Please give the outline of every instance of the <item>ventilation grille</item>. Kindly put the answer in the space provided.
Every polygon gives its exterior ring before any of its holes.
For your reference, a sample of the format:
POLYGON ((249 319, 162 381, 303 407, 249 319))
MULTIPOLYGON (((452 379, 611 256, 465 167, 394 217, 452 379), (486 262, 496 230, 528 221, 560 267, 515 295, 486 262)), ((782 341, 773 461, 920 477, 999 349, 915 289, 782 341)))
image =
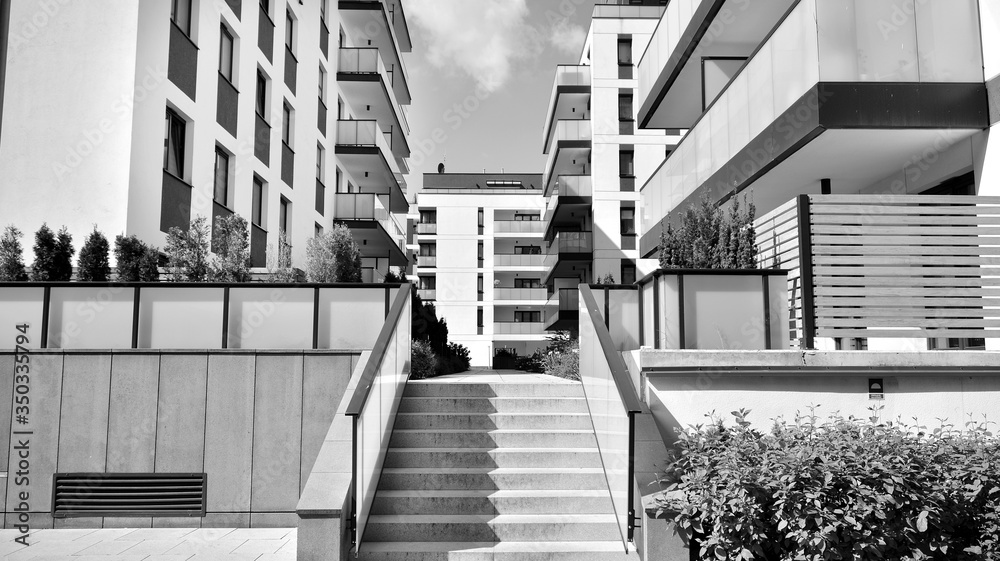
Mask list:
POLYGON ((200 517, 205 515, 205 504, 207 477, 204 473, 185 473, 181 474, 163 473, 114 474, 110 473, 58 473, 54 475, 53 496, 53 517, 99 516, 104 517, 147 516, 200 517))

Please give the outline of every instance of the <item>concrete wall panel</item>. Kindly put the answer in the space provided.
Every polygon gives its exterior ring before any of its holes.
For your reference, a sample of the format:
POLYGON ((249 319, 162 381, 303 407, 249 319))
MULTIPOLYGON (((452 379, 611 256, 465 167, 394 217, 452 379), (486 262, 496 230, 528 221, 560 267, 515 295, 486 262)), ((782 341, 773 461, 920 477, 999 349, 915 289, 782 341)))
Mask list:
POLYGON ((327 432, 328 432, 337 408, 344 397, 344 392, 352 374, 354 361, 352 356, 344 355, 305 356, 303 367, 301 462, 299 491, 303 489, 327 432))
POLYGON ((114 355, 112 365, 110 411, 108 437, 107 472, 154 472, 155 447, 157 420, 158 383, 160 362, 158 354, 134 354, 114 355))
POLYGON ((254 398, 254 355, 210 355, 208 363, 208 389, 205 446, 205 467, 211 488, 208 498, 208 510, 214 512, 248 512, 250 507, 251 471, 251 458, 254 398))
POLYGON ((300 470, 303 386, 303 355, 258 355, 254 415, 253 456, 253 470, 251 508, 254 512, 283 511, 293 511, 298 500, 300 470))
POLYGON ((204 355, 162 355, 160 359, 159 398, 157 414, 155 472, 200 472, 204 471, 205 439, 206 390, 208 371, 208 357, 204 355))
MULTIPOLYGON (((28 424, 16 424, 12 427, 8 465, 6 512, 11 513, 17 505, 17 497, 20 492, 28 492, 31 513, 48 513, 52 486, 52 475, 56 470, 58 452, 60 407, 61 402, 64 358, 62 354, 40 354, 31 356, 31 381, 29 393, 31 408, 28 424), (19 474, 19 456, 23 450, 16 449, 22 440, 27 440, 30 474, 19 474), (17 435, 14 431, 30 431, 31 435, 17 435), (18 480, 26 475, 26 480, 18 480)), ((41 527, 38 514, 32 514, 31 527, 41 527)), ((12 520, 16 521, 16 516, 7 515, 5 528, 12 528, 12 520)))
POLYGON ((59 437, 58 472, 100 472, 106 469, 108 435, 109 400, 112 357, 106 354, 89 354, 85 355, 66 355, 63 378, 61 416, 59 437))

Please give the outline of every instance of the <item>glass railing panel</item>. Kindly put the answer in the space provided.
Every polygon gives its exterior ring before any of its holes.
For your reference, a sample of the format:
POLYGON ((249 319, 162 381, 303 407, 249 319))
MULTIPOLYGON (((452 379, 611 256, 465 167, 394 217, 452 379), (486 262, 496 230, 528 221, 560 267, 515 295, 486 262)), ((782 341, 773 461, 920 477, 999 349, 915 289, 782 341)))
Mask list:
POLYGON ((209 349, 221 347, 223 336, 224 288, 193 288, 143 287, 140 292, 139 321, 137 347, 149 349, 209 349))
POLYGON ((536 254, 519 254, 515 255, 501 254, 494 255, 494 267, 539 267, 543 266, 544 255, 536 254))
POLYGON ((255 288, 233 287, 230 291, 230 303, 228 333, 230 349, 312 349, 314 291, 310 288, 255 288))
POLYGON ((593 183, 591 175, 562 175, 557 178, 557 188, 559 196, 574 197, 591 197, 593 194, 593 183))
MULTIPOLYGON (((617 351, 622 352, 640 348, 638 330, 640 321, 639 306, 639 291, 634 289, 610 288, 606 291, 598 287, 590 289, 602 313, 605 308, 605 299, 609 300, 606 307, 609 317, 606 324, 617 351)), ((579 291, 573 290, 578 297, 579 291)))
POLYGON ((557 235, 553 245, 557 247, 559 253, 587 253, 593 251, 592 232, 561 232, 557 235))
POLYGON ((59 349, 112 349, 131 348, 134 299, 134 288, 117 286, 95 287, 51 287, 48 348, 59 349))
POLYGON ((638 99, 643 100, 647 99, 657 78, 672 57, 679 59, 678 49, 681 36, 684 31, 690 24, 696 7, 706 0, 673 0, 667 4, 665 12, 652 36, 645 52, 638 63, 638 76, 639 80, 638 99))
POLYGON ((339 51, 339 57, 340 65, 337 72, 346 73, 379 73, 384 74, 386 70, 377 48, 341 48, 339 51))
POLYGON ((539 220, 531 221, 499 220, 494 222, 494 229, 495 233, 530 233, 535 234, 540 233, 544 233, 545 227, 545 223, 539 220))
POLYGON ((494 289, 494 300, 502 301, 505 300, 545 300, 547 296, 547 290, 544 288, 509 288, 501 287, 494 289))
POLYGON ((381 327, 381 321, 374 321, 385 316, 386 310, 386 288, 360 288, 348 290, 327 288, 320 288, 319 293, 319 306, 317 332, 318 336, 317 345, 319 349, 353 349, 364 348, 376 340, 381 327), (345 318, 364 318, 364 321, 344 321, 345 318))
POLYGON ((11 329, 11 335, 0 342, 0 349, 5 350, 14 349, 16 344, 16 335, 21 333, 18 330, 15 334, 13 326, 27 324, 27 331, 28 343, 22 346, 32 349, 41 348, 41 339, 42 315, 44 303, 44 287, 0 287, 0 316, 10 325, 6 326, 11 329))

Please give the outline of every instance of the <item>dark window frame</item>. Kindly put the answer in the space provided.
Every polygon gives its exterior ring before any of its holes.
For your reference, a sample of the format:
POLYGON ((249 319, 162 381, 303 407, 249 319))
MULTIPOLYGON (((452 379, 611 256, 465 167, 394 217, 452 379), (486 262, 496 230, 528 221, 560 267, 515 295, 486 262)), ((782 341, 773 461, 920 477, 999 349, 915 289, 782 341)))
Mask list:
POLYGON ((223 22, 220 26, 219 72, 230 84, 234 84, 234 62, 236 45, 235 44, 235 37, 223 22), (225 49, 227 38, 229 43, 228 62, 226 59, 226 53, 225 49))
POLYGON ((262 229, 265 229, 264 225, 265 189, 265 183, 259 176, 254 175, 252 182, 252 197, 251 220, 252 224, 257 226, 262 229))
POLYGON ((231 209, 230 198, 231 193, 230 184, 230 169, 231 156, 221 147, 216 145, 215 153, 213 196, 213 201, 228 209, 231 209), (222 164, 220 167, 220 160, 222 164))
POLYGON ((164 170, 178 178, 184 181, 186 169, 186 136, 187 122, 173 109, 167 107, 165 119, 166 135, 164 141, 164 170), (176 157, 171 161, 171 153, 176 157))
POLYGON ((193 8, 193 0, 172 0, 171 7, 171 22, 175 25, 189 38, 191 38, 192 12, 193 8), (184 10, 178 10, 186 6, 186 21, 182 21, 180 18, 184 17, 184 10))

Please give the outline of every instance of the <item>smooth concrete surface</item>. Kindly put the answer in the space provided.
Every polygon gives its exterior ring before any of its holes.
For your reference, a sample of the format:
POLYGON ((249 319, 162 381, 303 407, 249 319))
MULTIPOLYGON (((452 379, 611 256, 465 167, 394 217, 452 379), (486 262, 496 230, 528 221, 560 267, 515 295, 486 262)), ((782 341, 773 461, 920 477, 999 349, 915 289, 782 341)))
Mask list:
MULTIPOLYGON (((30 484, 16 485, 17 457, 9 457, 2 491, 8 494, 4 514, 4 528, 14 528, 16 493, 29 492, 30 526, 34 529, 57 528, 258 527, 294 527, 303 474, 309 473, 349 379, 357 353, 329 351, 281 352, 257 351, 35 351, 31 356, 28 424, 16 423, 2 433, 3 438, 30 439, 30 484), (205 518, 95 517, 53 520, 51 509, 53 474, 66 472, 207 473, 209 506, 205 518), (303 422, 302 411, 314 416, 310 423, 303 422), (16 435, 11 431, 30 431, 31 435, 16 435), (303 385, 308 372, 309 388, 303 385)), ((0 391, 9 401, 14 388, 12 354, 0 352, 0 391)))
POLYGON ((296 556, 296 528, 255 529, 213 528, 189 528, 172 528, 72 529, 38 530, 29 534, 27 547, 12 541, 19 535, 16 530, 0 530, 0 557, 6 561, 53 561, 57 560, 104 561, 294 561, 296 556))

